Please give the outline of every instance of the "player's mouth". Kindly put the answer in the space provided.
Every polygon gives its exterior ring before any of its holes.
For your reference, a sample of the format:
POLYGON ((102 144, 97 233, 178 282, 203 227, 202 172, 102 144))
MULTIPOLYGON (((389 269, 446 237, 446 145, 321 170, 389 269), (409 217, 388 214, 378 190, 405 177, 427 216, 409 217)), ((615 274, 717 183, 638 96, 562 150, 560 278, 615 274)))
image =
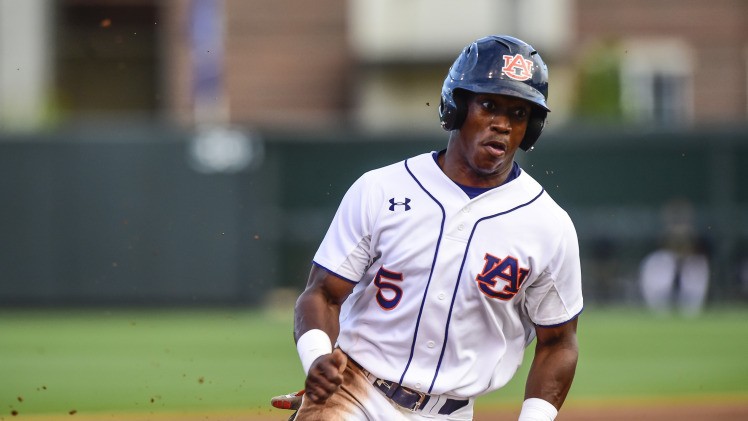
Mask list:
POLYGON ((491 155, 499 157, 505 155, 507 149, 507 145, 502 142, 498 141, 488 141, 482 144, 484 147, 491 155))

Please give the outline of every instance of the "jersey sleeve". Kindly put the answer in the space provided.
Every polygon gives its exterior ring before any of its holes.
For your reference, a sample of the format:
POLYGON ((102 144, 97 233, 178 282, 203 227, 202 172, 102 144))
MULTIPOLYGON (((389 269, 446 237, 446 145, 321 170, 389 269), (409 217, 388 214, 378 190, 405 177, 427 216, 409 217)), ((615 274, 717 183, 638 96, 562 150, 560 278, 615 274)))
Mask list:
POLYGON ((551 261, 535 282, 529 286, 526 292, 525 309, 535 325, 545 326, 552 326, 562 324, 571 320, 583 310, 583 302, 581 278, 581 268, 579 254, 578 238, 572 222, 568 217, 562 223, 563 228, 553 255, 551 261))
POLYGON ((314 257, 314 263, 344 279, 354 282, 359 280, 373 260, 370 250, 372 218, 372 212, 370 208, 371 184, 366 173, 356 181, 345 194, 327 231, 314 257))

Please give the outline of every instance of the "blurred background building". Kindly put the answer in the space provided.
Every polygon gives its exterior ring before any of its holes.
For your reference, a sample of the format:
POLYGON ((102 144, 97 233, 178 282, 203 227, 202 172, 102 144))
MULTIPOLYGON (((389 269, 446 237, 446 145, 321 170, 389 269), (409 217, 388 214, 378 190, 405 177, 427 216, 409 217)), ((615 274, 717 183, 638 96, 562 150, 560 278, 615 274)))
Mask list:
POLYGON ((4 0, 0 5, 2 45, 2 128, 40 129, 71 121, 136 119, 191 124, 204 119, 267 128, 306 129, 352 127, 373 130, 435 130, 434 116, 445 71, 466 42, 489 33, 510 33, 533 43, 553 69, 550 98, 553 102, 553 122, 558 125, 573 117, 607 118, 657 124, 683 124, 744 121, 748 112, 746 81, 748 4, 733 0, 700 1, 636 0, 623 3, 609 0, 472 0, 456 6, 452 0, 408 1, 326 0, 310 5, 284 1, 228 0, 4 0))
POLYGON ((572 213, 581 238, 587 295, 591 304, 641 304, 637 280, 638 262, 660 242, 660 208, 675 197, 694 204, 694 229, 708 247, 712 273, 708 302, 744 301, 747 294, 748 218, 748 3, 737 0, 466 0, 324 0, 312 2, 233 0, 0 0, 0 198, 0 303, 12 305, 99 304, 260 304, 277 288, 302 288, 311 256, 341 196, 355 176, 367 169, 446 144, 437 116, 441 85, 450 63, 470 40, 492 33, 512 34, 535 45, 550 68, 550 121, 538 149, 521 158, 525 167, 572 213))

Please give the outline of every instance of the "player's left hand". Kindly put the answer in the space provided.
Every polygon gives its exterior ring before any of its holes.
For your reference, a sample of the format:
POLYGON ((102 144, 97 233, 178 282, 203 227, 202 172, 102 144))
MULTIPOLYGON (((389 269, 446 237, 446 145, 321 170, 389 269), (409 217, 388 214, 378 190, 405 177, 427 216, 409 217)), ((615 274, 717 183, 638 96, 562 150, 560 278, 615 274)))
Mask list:
POLYGON ((343 381, 343 373, 347 365, 348 356, 337 347, 331 354, 323 355, 316 359, 310 368, 305 384, 305 396, 316 404, 322 404, 338 390, 343 381))

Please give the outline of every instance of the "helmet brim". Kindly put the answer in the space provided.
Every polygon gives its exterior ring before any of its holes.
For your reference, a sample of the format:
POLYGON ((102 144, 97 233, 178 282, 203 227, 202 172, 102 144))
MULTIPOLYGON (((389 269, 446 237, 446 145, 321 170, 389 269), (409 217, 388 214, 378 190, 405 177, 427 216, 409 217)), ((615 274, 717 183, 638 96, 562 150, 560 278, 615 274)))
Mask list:
POLYGON ((504 95, 526 100, 536 106, 541 108, 547 112, 551 111, 547 105, 544 95, 530 86, 522 84, 480 83, 482 84, 473 84, 466 86, 460 86, 456 88, 476 93, 486 93, 504 95))

